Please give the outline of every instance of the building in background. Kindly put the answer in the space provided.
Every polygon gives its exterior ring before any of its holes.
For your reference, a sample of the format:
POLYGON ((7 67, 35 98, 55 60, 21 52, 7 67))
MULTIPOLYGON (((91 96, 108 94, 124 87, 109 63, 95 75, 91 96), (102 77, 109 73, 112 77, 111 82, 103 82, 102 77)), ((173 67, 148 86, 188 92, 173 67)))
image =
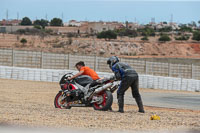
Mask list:
POLYGON ((89 22, 88 25, 88 33, 93 34, 98 33, 104 31, 117 29, 122 25, 120 23, 116 22, 89 22))
POLYGON ((15 26, 20 25, 21 21, 21 20, 14 19, 10 20, 8 20, 2 19, 4 20, 0 21, 0 25, 3 26, 15 26))

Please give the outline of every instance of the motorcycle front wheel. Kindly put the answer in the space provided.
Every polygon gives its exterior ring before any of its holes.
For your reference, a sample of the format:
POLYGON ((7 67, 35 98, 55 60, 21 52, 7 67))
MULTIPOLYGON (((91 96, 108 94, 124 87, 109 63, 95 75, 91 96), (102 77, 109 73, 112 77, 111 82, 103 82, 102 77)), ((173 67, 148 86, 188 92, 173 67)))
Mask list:
POLYGON ((54 103, 55 108, 66 109, 71 109, 71 105, 70 107, 69 104, 68 104, 64 101, 61 100, 63 96, 62 97, 62 92, 60 92, 55 96, 54 103))
POLYGON ((110 109, 112 105, 113 101, 113 96, 111 92, 107 90, 105 91, 104 91, 98 94, 97 96, 100 100, 97 102, 93 103, 93 107, 95 110, 99 110, 106 111, 110 109))

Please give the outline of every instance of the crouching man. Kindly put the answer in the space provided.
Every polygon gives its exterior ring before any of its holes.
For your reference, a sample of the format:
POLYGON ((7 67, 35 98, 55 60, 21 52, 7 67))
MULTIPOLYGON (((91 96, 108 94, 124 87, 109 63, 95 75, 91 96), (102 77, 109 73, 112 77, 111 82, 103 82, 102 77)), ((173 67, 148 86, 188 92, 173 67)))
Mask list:
POLYGON ((107 63, 112 71, 113 71, 117 80, 121 80, 120 86, 119 87, 117 91, 117 95, 119 110, 117 111, 123 113, 124 111, 124 95, 126 90, 130 87, 131 87, 132 91, 132 95, 136 102, 138 106, 139 110, 138 112, 144 113, 145 112, 143 106, 142 100, 139 91, 139 84, 138 75, 136 71, 127 64, 118 61, 120 60, 115 56, 111 56, 107 61, 107 63))
POLYGON ((100 79, 97 73, 92 69, 84 65, 86 64, 82 61, 79 62, 75 64, 77 65, 75 65, 77 69, 79 72, 75 75, 68 79, 71 80, 81 75, 87 75, 91 77, 94 81, 100 79))

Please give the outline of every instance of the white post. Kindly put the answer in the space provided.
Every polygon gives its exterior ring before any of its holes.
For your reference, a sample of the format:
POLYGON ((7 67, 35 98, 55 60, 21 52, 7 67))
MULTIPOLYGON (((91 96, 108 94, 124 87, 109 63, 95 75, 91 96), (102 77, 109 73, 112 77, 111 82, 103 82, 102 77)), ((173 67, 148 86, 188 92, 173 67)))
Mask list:
POLYGON ((70 54, 68 54, 68 69, 70 69, 70 54))
POLYGON ((169 61, 168 64, 168 77, 171 77, 171 66, 169 61))
POLYGON ((12 48, 12 66, 15 66, 15 52, 12 48))
POLYGON ((145 73, 147 76, 148 72, 147 59, 146 61, 145 59, 145 73))
POLYGON ((98 59, 96 58, 98 58, 95 54, 94 61, 94 70, 97 71, 98 69, 97 64, 98 66, 98 59))
MULTIPOLYGON (((64 69, 67 69, 66 66, 67 55, 65 53, 64 55, 64 69)), ((69 69, 69 68, 68 67, 68 69, 69 69)))
POLYGON ((194 67, 192 62, 191 67, 191 78, 194 79, 195 79, 194 74, 193 75, 194 71, 194 67))
POLYGON ((40 68, 43 68, 43 52, 41 51, 40 64, 40 68))

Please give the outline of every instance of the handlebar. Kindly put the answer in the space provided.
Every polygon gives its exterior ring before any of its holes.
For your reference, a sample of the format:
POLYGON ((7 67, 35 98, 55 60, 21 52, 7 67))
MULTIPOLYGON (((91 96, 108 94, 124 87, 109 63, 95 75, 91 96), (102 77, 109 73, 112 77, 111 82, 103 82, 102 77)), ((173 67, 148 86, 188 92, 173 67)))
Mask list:
POLYGON ((63 84, 67 81, 69 77, 73 76, 73 74, 72 73, 74 72, 70 72, 65 74, 64 74, 61 79, 59 83, 59 84, 63 84))

